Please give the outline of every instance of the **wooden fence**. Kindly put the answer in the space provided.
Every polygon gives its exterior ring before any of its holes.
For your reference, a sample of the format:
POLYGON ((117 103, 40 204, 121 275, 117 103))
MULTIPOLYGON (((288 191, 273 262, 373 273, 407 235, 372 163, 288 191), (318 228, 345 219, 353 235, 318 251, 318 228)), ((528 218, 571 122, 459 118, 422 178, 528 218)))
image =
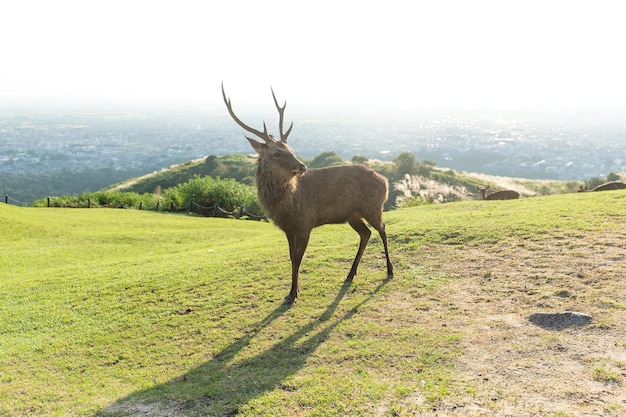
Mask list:
MULTIPOLYGON (((178 206, 172 202, 167 210, 163 206, 159 200, 154 208, 146 207, 142 201, 137 208, 139 210, 147 210, 177 212, 185 212, 188 214, 196 214, 208 217, 218 217, 235 218, 240 219, 244 217, 257 220, 267 220, 265 216, 252 213, 247 210, 244 206, 240 206, 235 210, 229 211, 216 204, 212 206, 203 206, 192 200, 187 206, 183 207, 178 206)), ((7 195, 5 195, 4 203, 26 206, 28 204, 11 198, 7 195)), ((86 207, 82 206, 69 206, 69 208, 84 208, 103 207, 96 204, 92 204, 92 200, 88 198, 86 207)), ((128 208, 122 203, 106 206, 108 208, 128 208)), ((60 207, 53 204, 50 197, 47 197, 47 207, 60 207)))
POLYGON ((6 196, 5 194, 4 199, 5 204, 11 204, 23 206, 27 206, 28 204, 28 203, 11 198, 7 195, 6 196))

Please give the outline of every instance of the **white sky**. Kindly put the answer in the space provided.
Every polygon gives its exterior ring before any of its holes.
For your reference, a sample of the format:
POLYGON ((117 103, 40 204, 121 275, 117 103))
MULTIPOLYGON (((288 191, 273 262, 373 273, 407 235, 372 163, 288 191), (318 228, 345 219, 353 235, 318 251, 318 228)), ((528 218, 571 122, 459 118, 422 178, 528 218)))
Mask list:
POLYGON ((42 100, 50 103, 86 100, 101 102, 193 103, 209 106, 222 106, 220 84, 223 79, 235 106, 260 103, 273 107, 268 85, 272 84, 280 100, 287 99, 291 106, 322 105, 388 108, 398 105, 407 108, 424 105, 493 104, 626 104, 626 28, 623 1, 499 0, 361 1, 323 0, 312 1, 184 0, 88 0, 0 0, 0 102, 42 100))

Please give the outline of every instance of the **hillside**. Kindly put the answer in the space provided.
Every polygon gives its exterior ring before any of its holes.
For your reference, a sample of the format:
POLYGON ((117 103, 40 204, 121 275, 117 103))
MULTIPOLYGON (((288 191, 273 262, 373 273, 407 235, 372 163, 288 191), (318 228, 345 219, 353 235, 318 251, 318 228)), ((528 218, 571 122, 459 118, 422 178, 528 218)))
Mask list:
POLYGON ((380 239, 373 238, 364 255, 359 273, 353 283, 343 283, 359 239, 346 224, 315 229, 302 267, 300 299, 291 308, 280 305, 289 288, 289 258, 285 237, 272 224, 128 210, 19 208, 1 204, 0 308, 0 416, 203 416, 207 415, 448 416, 620 416, 626 412, 626 243, 626 191, 525 198, 512 201, 472 201, 398 209, 385 214, 396 277, 386 281, 380 239), (562 314, 571 310, 585 315, 562 314))
POLYGON ((195 159, 183 164, 178 164, 135 178, 131 178, 106 188, 111 191, 129 191, 139 193, 152 193, 159 189, 165 189, 187 181, 197 175, 227 178, 233 178, 242 183, 252 184, 254 173, 256 167, 255 162, 256 158, 244 155, 227 155, 222 157, 212 156, 195 159))
MULTIPOLYGON (((408 167, 405 161, 389 162, 374 160, 365 160, 366 163, 389 179, 392 191, 391 199, 395 200, 400 195, 434 202, 455 201, 481 198, 476 190, 477 186, 489 188, 493 190, 514 189, 524 196, 531 196, 557 194, 575 191, 583 184, 575 181, 536 180, 471 173, 436 167, 428 163, 420 163, 410 154, 406 153, 409 157, 408 167), (412 181, 405 182, 408 174, 412 181)), ((187 181, 197 175, 202 176, 208 175, 213 177, 232 178, 246 184, 252 184, 255 168, 255 157, 247 155, 227 155, 225 156, 211 156, 190 161, 184 164, 180 164, 139 177, 129 179, 105 189, 111 191, 127 191, 139 193, 153 193, 187 181)), ((319 155, 311 161, 304 161, 318 167, 333 163, 353 163, 349 161, 343 161, 330 151, 319 155), (316 158, 330 153, 333 157, 321 161, 321 165, 316 165, 316 158)))

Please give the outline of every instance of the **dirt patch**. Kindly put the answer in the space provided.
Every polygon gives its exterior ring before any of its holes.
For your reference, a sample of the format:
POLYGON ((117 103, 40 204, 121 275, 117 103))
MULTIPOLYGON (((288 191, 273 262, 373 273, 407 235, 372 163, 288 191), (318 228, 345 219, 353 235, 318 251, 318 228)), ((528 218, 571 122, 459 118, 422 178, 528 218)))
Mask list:
POLYGON ((462 351, 457 366, 456 392, 431 412, 435 415, 518 416, 556 415, 561 416, 622 416, 626 411, 626 239, 622 232, 605 233, 595 235, 587 234, 582 238, 523 240, 512 239, 492 246, 435 249, 447 251, 438 260, 447 259, 436 267, 455 277, 456 285, 446 286, 444 295, 458 313, 450 315, 449 324, 463 334, 462 351))
POLYGON ((186 417, 181 405, 176 403, 162 401, 164 402, 146 403, 130 403, 116 404, 107 409, 106 415, 126 417, 186 417))

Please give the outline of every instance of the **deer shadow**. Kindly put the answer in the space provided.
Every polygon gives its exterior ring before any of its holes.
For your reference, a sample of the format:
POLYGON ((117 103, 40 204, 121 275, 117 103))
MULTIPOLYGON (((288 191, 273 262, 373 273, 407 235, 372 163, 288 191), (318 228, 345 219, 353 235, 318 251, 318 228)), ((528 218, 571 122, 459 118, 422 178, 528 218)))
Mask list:
POLYGON ((345 281, 334 300, 319 317, 306 324, 290 335, 282 338, 267 350, 239 361, 235 360, 238 355, 247 348, 252 347, 255 336, 268 327, 277 319, 290 309, 292 305, 282 305, 258 322, 255 327, 218 353, 209 361, 189 371, 183 375, 159 385, 133 393, 117 401, 95 415, 95 417, 116 416, 135 416, 154 415, 157 410, 161 415, 184 416, 186 409, 195 414, 204 410, 221 415, 235 415, 245 404, 275 389, 293 390, 284 380, 304 367, 310 355, 316 351, 334 329, 342 322, 351 318, 365 304, 369 301, 385 286, 389 279, 385 279, 364 299, 340 317, 332 318, 351 285, 351 281, 345 281))

